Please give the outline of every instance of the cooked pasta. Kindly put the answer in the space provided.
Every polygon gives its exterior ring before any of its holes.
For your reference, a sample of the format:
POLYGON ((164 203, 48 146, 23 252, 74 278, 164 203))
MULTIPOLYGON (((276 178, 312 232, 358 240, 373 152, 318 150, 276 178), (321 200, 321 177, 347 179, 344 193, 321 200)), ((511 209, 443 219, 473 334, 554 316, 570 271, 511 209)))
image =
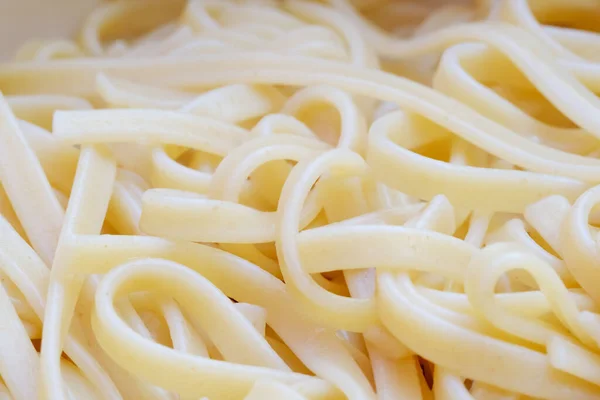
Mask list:
POLYGON ((577 400, 600 399, 600 249, 598 241, 600 190, 600 28, 600 4, 595 0, 490 0, 445 2, 441 0, 119 0, 102 2, 84 22, 78 38, 31 38, 0 71, 0 399, 299 400, 577 400))

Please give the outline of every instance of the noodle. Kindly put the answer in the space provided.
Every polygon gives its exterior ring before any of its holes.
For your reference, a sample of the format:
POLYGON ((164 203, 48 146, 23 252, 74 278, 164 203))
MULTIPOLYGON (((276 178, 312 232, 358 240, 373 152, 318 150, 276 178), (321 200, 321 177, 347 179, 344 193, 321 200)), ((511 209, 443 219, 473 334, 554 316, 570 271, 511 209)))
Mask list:
POLYGON ((0 395, 2 399, 297 400, 527 400, 600 400, 600 274, 598 236, 600 189, 600 127, 599 4, 594 0, 396 1, 392 0, 122 0, 102 2, 86 19, 77 39, 33 40, 23 45, 12 61, 0 64, 0 395))

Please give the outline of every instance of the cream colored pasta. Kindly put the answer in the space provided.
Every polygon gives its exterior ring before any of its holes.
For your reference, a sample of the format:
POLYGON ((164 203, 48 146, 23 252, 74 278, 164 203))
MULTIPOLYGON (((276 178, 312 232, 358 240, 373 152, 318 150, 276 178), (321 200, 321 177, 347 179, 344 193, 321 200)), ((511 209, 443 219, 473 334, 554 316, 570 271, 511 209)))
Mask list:
POLYGON ((76 38, 33 38, 0 68, 0 399, 298 400, 577 400, 600 399, 600 274, 598 234, 600 193, 600 67, 599 4, 594 0, 399 1, 395 0, 121 0, 100 2, 76 38))

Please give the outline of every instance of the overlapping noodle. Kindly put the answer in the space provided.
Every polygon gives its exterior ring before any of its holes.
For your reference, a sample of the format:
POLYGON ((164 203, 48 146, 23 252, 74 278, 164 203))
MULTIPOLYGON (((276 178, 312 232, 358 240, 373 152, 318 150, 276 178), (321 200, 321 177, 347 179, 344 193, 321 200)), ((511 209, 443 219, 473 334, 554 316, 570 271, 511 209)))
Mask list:
POLYGON ((600 99, 600 36, 596 33, 600 7, 594 0, 557 1, 515 0, 478 1, 310 0, 121 0, 103 2, 85 21, 76 39, 33 40, 22 47, 13 61, 0 64, 0 394, 8 399, 296 400, 379 400, 600 399, 600 275, 598 235, 600 192, 600 99))

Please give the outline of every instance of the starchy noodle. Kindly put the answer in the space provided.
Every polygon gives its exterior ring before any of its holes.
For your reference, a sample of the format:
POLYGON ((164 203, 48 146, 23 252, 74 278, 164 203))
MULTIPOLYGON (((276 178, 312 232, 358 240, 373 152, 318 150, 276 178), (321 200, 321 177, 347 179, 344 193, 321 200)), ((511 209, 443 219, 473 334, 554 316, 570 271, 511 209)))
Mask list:
POLYGON ((78 38, 26 42, 12 61, 0 63, 0 397, 4 399, 295 400, 577 400, 600 399, 600 188, 600 3, 594 0, 481 0, 477 1, 407 0, 119 0, 102 2, 84 22, 78 38))

